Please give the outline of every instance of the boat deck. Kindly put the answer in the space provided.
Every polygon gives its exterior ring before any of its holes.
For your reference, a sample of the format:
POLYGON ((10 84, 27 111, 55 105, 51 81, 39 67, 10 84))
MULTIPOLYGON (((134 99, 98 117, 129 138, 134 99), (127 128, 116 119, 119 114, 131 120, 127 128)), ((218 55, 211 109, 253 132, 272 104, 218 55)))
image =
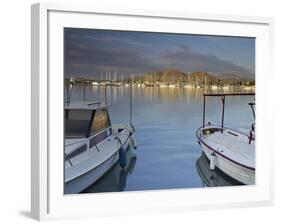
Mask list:
POLYGON ((249 141, 247 136, 235 131, 227 129, 224 129, 223 132, 219 131, 216 132, 212 134, 206 135, 203 137, 203 141, 213 149, 223 155, 232 160, 237 161, 241 164, 242 164, 248 167, 255 167, 255 144, 253 140, 249 145, 249 141))

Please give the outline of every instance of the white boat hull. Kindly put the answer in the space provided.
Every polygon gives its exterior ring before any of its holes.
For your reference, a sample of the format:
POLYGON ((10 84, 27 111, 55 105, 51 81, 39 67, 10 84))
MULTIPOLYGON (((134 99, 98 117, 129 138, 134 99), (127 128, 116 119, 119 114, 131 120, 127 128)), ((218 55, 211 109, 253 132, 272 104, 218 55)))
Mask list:
POLYGON ((246 185, 255 185, 255 146, 254 139, 250 145, 249 140, 247 135, 241 133, 227 128, 223 128, 216 126, 210 125, 203 128, 198 128, 197 134, 198 142, 206 156, 210 161, 210 169, 214 169, 216 167, 229 176, 242 183, 246 185))
POLYGON ((225 186, 242 185, 242 183, 241 183, 228 175, 227 175, 223 173, 219 170, 211 170, 210 167, 210 163, 204 152, 203 152, 198 160, 197 159, 196 165, 197 171, 202 180, 203 186, 214 187, 221 186, 225 186))
POLYGON ((94 147, 87 151, 83 154, 79 155, 73 159, 71 159, 73 163, 72 165, 66 164, 65 175, 65 183, 64 194, 72 194, 79 193, 87 188, 93 184, 97 181, 113 167, 119 160, 119 154, 120 144, 115 138, 115 136, 119 136, 121 142, 123 147, 126 151, 133 150, 136 146, 134 135, 130 135, 130 132, 133 132, 132 127, 127 127, 126 129, 124 125, 117 125, 113 127, 113 133, 107 138, 97 145, 98 149, 94 147), (122 128, 121 132, 117 131, 122 128))
POLYGON ((73 194, 78 193, 82 191, 94 183, 99 179, 108 171, 109 171, 112 166, 118 161, 119 157, 118 152, 114 154, 107 160, 99 166, 94 168, 95 169, 90 170, 77 178, 74 179, 70 181, 65 184, 65 189, 64 193, 67 194, 73 194))
MULTIPOLYGON (((255 170, 252 170, 241 166, 220 155, 220 154, 215 153, 215 159, 214 157, 215 166, 226 174, 237 180, 242 183, 247 185, 251 185, 255 184, 255 170)), ((211 160, 211 154, 214 152, 206 146, 202 144, 201 145, 202 149, 209 160, 211 160)))

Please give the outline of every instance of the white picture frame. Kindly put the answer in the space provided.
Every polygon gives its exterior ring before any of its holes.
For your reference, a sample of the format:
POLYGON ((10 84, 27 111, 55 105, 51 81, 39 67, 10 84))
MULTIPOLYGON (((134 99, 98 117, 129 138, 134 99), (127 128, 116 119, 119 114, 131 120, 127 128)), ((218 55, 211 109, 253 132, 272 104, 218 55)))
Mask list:
POLYGON ((194 209, 237 207, 268 205, 273 204, 273 158, 272 154, 274 146, 267 131, 271 128, 269 103, 268 99, 271 93, 269 80, 263 75, 272 71, 273 19, 269 18, 207 14, 197 13, 115 9, 103 9, 92 6, 87 6, 41 3, 32 5, 32 146, 31 153, 32 157, 31 175, 32 179, 31 188, 31 214, 34 219, 41 220, 122 215, 174 211, 184 211, 194 209), (130 192, 71 195, 63 195, 63 154, 58 150, 63 150, 63 115, 62 111, 63 93, 62 85, 63 81, 63 44, 62 27, 75 27, 164 32, 174 32, 219 35, 248 36, 256 37, 256 71, 257 133, 257 174, 255 186, 232 187, 222 188, 165 190, 130 192), (123 205, 131 205, 123 209, 123 205))

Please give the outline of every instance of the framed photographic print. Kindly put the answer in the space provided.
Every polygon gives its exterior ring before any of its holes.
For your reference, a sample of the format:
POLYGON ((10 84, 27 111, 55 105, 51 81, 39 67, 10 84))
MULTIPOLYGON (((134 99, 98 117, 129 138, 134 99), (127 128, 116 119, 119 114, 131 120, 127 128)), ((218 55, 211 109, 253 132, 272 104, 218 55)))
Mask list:
POLYGON ((154 212, 177 211, 195 209, 266 205, 272 204, 272 142, 267 131, 270 127, 270 112, 267 99, 270 95, 270 80, 267 75, 271 70, 272 28, 273 21, 269 18, 204 14, 196 13, 111 9, 96 9, 95 7, 39 3, 32 6, 32 198, 32 217, 40 220, 66 218, 106 216, 154 212))

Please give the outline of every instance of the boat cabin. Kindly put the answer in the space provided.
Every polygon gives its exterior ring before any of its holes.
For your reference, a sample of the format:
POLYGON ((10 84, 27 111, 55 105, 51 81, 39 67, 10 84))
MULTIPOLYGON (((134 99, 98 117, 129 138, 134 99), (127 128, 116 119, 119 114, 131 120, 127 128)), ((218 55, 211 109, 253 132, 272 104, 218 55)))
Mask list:
POLYGON ((65 112, 64 116, 65 124, 65 139, 91 138, 90 141, 90 145, 97 144, 104 139, 109 136, 112 132, 111 127, 111 123, 109 115, 107 106, 96 103, 97 104, 87 104, 79 105, 75 104, 69 105, 65 107, 65 112))

